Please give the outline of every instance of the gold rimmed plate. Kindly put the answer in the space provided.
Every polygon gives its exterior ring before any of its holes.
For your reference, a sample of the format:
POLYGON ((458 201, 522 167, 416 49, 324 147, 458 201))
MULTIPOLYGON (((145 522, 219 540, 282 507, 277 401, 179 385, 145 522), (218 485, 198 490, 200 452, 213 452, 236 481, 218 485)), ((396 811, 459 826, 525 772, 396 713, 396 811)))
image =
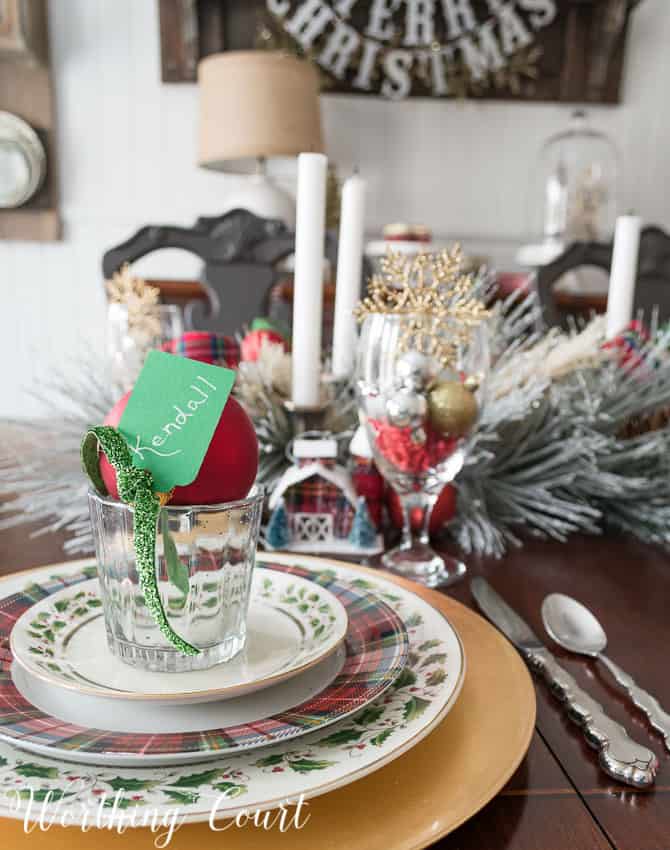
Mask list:
MULTIPOLYGON (((24 744, 24 738, 14 744, 0 742, 0 756, 4 761, 3 778, 13 798, 23 799, 28 774, 46 777, 39 787, 65 807, 69 823, 76 824, 90 805, 104 806, 111 789, 133 789, 118 796, 117 807, 131 806, 161 816, 178 800, 182 822, 209 819, 214 805, 217 818, 227 818, 243 810, 265 809, 303 795, 305 799, 337 789, 376 771, 409 751, 444 719, 455 704, 466 677, 464 650, 458 635, 445 616, 415 594, 385 578, 334 561, 272 556, 272 569, 309 578, 315 584, 327 586, 343 598, 358 597, 363 616, 359 622, 363 633, 368 622, 376 636, 374 651, 350 667, 350 681, 337 697, 338 706, 347 695, 355 697, 399 637, 406 651, 400 670, 390 676, 373 674, 380 686, 378 698, 326 729, 314 727, 297 741, 280 739, 255 752, 220 752, 206 767, 180 766, 151 767, 146 759, 130 772, 125 769, 110 771, 108 767, 77 769, 63 764, 64 754, 48 760, 31 753, 31 768, 26 771, 26 755, 13 747, 24 744), (72 792, 74 799, 61 797, 72 792)), ((314 719, 324 707, 322 694, 314 702, 314 719)), ((146 755, 155 744, 156 735, 141 751, 146 755)), ((283 713, 283 721, 293 721, 294 710, 283 713)), ((31 720, 25 721, 22 733, 30 732, 31 720)), ((0 788, 0 815, 6 809, 0 788)), ((21 815, 20 805, 11 812, 15 818, 21 815)), ((77 567, 67 567, 73 579, 77 567)), ((81 737, 72 735, 71 742, 76 745, 81 737)), ((68 580, 63 569, 59 570, 61 580, 68 580)), ((7 589, 16 586, 2 580, 7 589)), ((421 777, 411 776, 410 785, 421 777)), ((351 623, 360 620, 352 614, 351 623)))
POLYGON ((97 578, 62 589, 31 606, 17 621, 11 632, 11 649, 15 661, 31 675, 51 685, 89 696, 128 701, 149 701, 166 705, 205 702, 237 697, 286 681, 318 664, 336 651, 346 635, 348 620, 345 608, 332 592, 301 577, 257 567, 254 573, 247 627, 247 641, 244 650, 230 661, 209 669, 182 673, 149 672, 130 666, 111 653, 108 647, 97 578))

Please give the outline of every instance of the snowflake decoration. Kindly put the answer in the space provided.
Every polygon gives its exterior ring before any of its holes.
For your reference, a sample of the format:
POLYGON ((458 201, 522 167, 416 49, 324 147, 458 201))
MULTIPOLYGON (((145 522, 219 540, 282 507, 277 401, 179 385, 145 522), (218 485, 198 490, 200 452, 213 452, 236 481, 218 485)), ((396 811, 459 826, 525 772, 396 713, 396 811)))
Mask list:
POLYGON ((453 363, 460 348, 468 343, 472 329, 490 315, 483 302, 475 296, 475 280, 473 275, 462 273, 463 259, 460 246, 456 245, 451 251, 445 250, 435 254, 422 253, 411 257, 391 252, 381 261, 382 274, 373 276, 368 286, 368 294, 355 310, 359 321, 372 314, 387 314, 403 316, 399 345, 402 350, 414 350, 435 358, 444 368, 453 363))
POLYGON ((115 273, 110 281, 106 281, 106 289, 110 303, 119 303, 127 308, 129 330, 144 334, 148 337, 159 336, 161 328, 158 310, 160 291, 157 287, 149 285, 142 279, 135 277, 131 274, 129 265, 127 263, 122 266, 121 270, 115 273))

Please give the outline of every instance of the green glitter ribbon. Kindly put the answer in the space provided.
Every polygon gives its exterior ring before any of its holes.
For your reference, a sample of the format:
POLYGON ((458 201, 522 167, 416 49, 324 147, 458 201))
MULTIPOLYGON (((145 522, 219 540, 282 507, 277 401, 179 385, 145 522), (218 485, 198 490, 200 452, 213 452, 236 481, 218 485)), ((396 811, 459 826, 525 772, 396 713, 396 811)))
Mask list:
POLYGON ((110 426, 99 426, 90 429, 83 439, 81 451, 83 467, 94 486, 101 494, 108 495, 99 467, 99 447, 103 450, 107 458, 117 472, 117 486, 120 499, 134 508, 133 528, 137 570, 145 604, 157 626, 172 646, 185 655, 195 655, 201 652, 178 635, 170 625, 160 597, 155 566, 155 553, 157 522, 162 507, 159 495, 154 492, 152 475, 148 470, 140 469, 133 465, 130 451, 125 440, 116 429, 110 426))

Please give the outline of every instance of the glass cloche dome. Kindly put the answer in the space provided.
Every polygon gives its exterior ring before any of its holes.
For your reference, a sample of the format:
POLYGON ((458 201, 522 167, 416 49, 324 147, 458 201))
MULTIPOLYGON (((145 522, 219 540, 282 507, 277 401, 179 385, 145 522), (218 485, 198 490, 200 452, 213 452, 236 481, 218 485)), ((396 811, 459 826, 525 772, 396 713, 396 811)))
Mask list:
POLYGON ((532 179, 530 196, 529 225, 534 238, 560 248, 573 242, 589 240, 604 241, 612 237, 616 217, 619 186, 619 155, 616 147, 607 135, 592 128, 584 111, 579 110, 573 113, 570 125, 566 130, 550 137, 541 149, 532 179))

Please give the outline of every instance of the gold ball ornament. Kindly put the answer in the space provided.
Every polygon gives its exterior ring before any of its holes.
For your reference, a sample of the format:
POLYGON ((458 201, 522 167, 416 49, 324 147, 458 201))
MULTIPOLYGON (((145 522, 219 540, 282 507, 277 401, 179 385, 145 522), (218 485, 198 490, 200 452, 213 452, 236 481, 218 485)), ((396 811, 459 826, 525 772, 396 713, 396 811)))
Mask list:
POLYGON ((478 413, 478 405, 473 393, 458 381, 446 381, 437 385, 428 395, 429 414, 432 425, 445 436, 460 437, 468 433, 476 421, 478 413))

